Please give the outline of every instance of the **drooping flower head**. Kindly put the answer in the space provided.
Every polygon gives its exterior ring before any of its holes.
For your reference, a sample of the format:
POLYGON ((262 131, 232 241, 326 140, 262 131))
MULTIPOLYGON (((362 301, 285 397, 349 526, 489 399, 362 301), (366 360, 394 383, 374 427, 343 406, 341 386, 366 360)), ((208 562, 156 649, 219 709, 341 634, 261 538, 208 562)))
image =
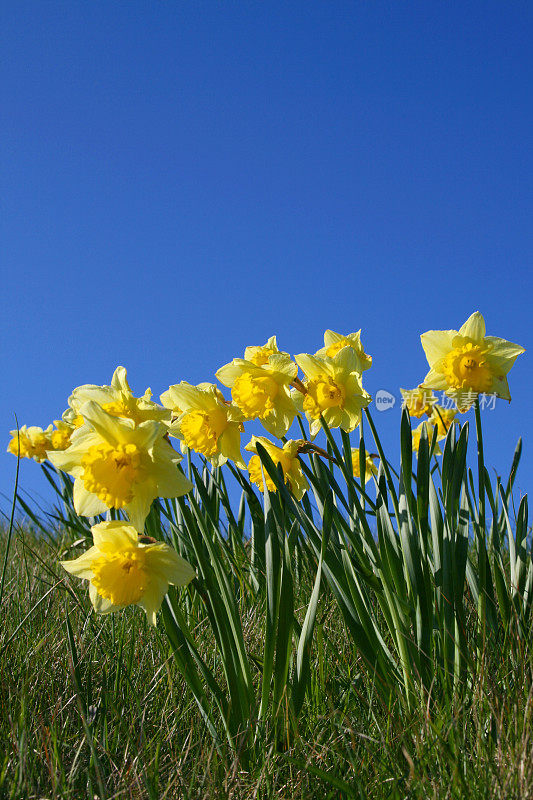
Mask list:
POLYGON ((133 526, 120 521, 101 522, 91 528, 95 545, 76 559, 60 562, 64 569, 75 576, 89 581, 89 594, 94 609, 99 613, 105 614, 119 610, 129 605, 139 605, 145 610, 149 623, 155 626, 157 612, 170 585, 185 586, 194 578, 196 573, 189 563, 179 556, 175 550, 166 544, 139 535, 133 526))
MULTIPOLYGON (((365 452, 365 484, 374 476, 378 474, 378 469, 374 462, 376 455, 365 452)), ((359 478, 361 477, 360 464, 360 457, 359 448, 352 448, 351 452, 352 456, 352 468, 354 477, 359 478)))
POLYGON ((72 393, 69 399, 69 406, 74 414, 72 422, 76 427, 79 423, 78 419, 81 415, 81 408, 88 401, 92 401, 98 404, 111 416, 131 419, 137 424, 150 420, 169 422, 170 418, 168 410, 162 408, 151 400, 152 394, 151 389, 147 389, 142 397, 138 398, 133 395, 127 379, 127 372, 124 367, 120 366, 115 369, 110 386, 101 386, 88 384, 77 387, 72 393))
POLYGON ((443 390, 449 395, 456 398, 459 408, 465 408, 479 393, 492 394, 507 400, 511 399, 506 376, 516 360, 517 356, 525 352, 524 348, 500 338, 486 335, 485 323, 482 314, 476 311, 468 319, 459 330, 429 331, 421 335, 421 340, 430 368, 423 383, 429 388, 443 390))
POLYGON ((362 409, 371 402, 371 396, 362 388, 358 357, 352 348, 347 346, 338 351, 333 357, 323 357, 301 354, 294 358, 306 377, 304 381, 305 395, 295 388, 292 393, 294 399, 309 419, 311 436, 315 436, 321 428, 320 418, 321 414, 330 428, 340 427, 346 431, 353 431, 360 423, 362 409))
POLYGON ((437 397, 433 394, 432 390, 422 384, 412 390, 408 390, 400 389, 403 400, 403 404, 408 410, 411 417, 421 418, 425 415, 430 416, 434 406, 438 401, 437 397))
POLYGON ((233 401, 243 414, 244 419, 259 419, 267 431, 279 438, 287 433, 296 413, 296 408, 290 394, 290 385, 297 376, 297 367, 287 354, 276 353, 268 356, 267 362, 259 366, 248 360, 237 358, 217 371, 216 377, 223 385, 230 387, 233 401))
MULTIPOLYGON (((430 420, 427 419, 422 422, 414 429, 412 431, 412 451, 418 455, 422 433, 425 426, 426 431, 429 443, 432 441, 434 426, 430 420)), ((442 451, 436 442, 434 451, 434 455, 441 455, 442 451)), ((445 437, 437 433, 437 442, 445 437)))
POLYGON ((275 465, 281 464, 285 482, 296 499, 300 501, 305 492, 309 487, 297 456, 304 444, 303 440, 289 440, 282 447, 278 447, 265 437, 258 437, 254 436, 245 449, 256 454, 251 457, 248 466, 250 480, 258 486, 261 491, 265 492, 265 482, 268 491, 276 491, 276 486, 257 454, 257 443, 261 444, 265 449, 275 465))
POLYGON ((332 357, 344 347, 348 346, 353 349, 359 360, 359 372, 365 371, 371 367, 373 358, 365 353, 361 340, 361 330, 345 335, 340 334, 328 329, 324 334, 324 347, 317 351, 316 355, 319 357, 332 357))
POLYGON ((218 388, 213 384, 204 383, 194 387, 186 382, 170 386, 161 396, 161 402, 175 414, 179 410, 177 417, 169 428, 170 435, 180 438, 183 446, 202 454, 216 466, 220 466, 229 459, 235 462, 238 466, 245 467, 240 451, 240 439, 243 428, 242 422, 243 418, 242 412, 233 404, 227 402, 218 388))
POLYGON ((288 357, 290 355, 279 350, 277 344, 276 336, 271 336, 263 346, 247 346, 244 355, 244 360, 250 361, 257 366, 262 366, 268 363, 269 356, 275 354, 280 354, 288 357))
POLYGON ((88 401, 79 409, 87 423, 73 432, 70 445, 65 451, 48 451, 48 458, 57 468, 69 473, 75 478, 73 494, 74 506, 77 513, 83 516, 95 516, 111 508, 124 509, 132 523, 138 530, 142 530, 152 502, 157 497, 167 498, 178 497, 190 491, 192 485, 176 466, 183 459, 164 438, 167 428, 161 423, 149 420, 136 425, 131 419, 113 417, 94 401, 88 401))

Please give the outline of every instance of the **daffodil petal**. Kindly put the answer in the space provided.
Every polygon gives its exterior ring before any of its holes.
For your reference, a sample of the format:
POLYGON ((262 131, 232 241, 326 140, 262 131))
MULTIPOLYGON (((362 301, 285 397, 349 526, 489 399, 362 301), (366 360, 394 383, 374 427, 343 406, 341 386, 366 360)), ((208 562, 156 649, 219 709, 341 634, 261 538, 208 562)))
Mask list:
POLYGON ((504 375, 508 373, 513 365, 517 357, 525 352, 525 348, 497 337, 486 337, 484 342, 490 346, 490 351, 488 357, 489 362, 504 375))
POLYGON ((91 528, 94 543, 97 548, 106 552, 106 553, 119 552, 136 545, 138 541, 138 534, 134 527, 122 521, 112 520, 102 522, 95 525, 91 528))
POLYGON ((449 388, 445 377, 443 373, 438 372, 432 367, 425 377, 423 381, 424 386, 429 389, 438 390, 446 390, 449 388))
POLYGON ((61 566, 69 573, 77 577, 90 580, 93 576, 93 574, 91 566, 93 561, 99 554, 98 548, 93 546, 88 550, 77 558, 76 559, 60 561, 61 566))
MULTIPOLYGON (((429 364, 432 367, 449 353, 453 348, 453 340, 458 332, 454 330, 446 330, 444 331, 432 330, 421 335, 421 342, 429 364)), ((424 384, 430 386, 425 379, 424 384)), ((433 389, 438 387, 429 387, 433 389)))
POLYGON ((244 469, 245 465, 240 451, 241 435, 237 424, 230 424, 219 437, 218 444, 221 454, 226 458, 230 459, 238 466, 244 469))
POLYGON ((92 517, 107 512, 107 506, 93 493, 88 491, 85 487, 82 479, 78 477, 74 482, 73 495, 74 506, 77 514, 81 516, 87 516, 92 517))
POLYGON ((155 496, 151 492, 146 490, 146 488, 139 485, 136 493, 133 499, 126 507, 127 514, 132 525, 141 533, 144 529, 144 524, 155 496))
POLYGON ((486 330, 485 322, 483 317, 479 311, 477 311, 472 314, 462 326, 458 332, 460 336, 469 338, 476 342, 481 342, 485 336, 486 330))
POLYGON ((89 584, 89 596, 94 609, 98 614, 107 614, 119 610, 119 607, 114 605, 109 599, 103 597, 97 592, 96 588, 93 584, 89 584))
MULTIPOLYGON (((231 388, 237 378, 241 376, 243 371, 241 366, 235 363, 235 361, 240 361, 236 359, 234 361, 220 368, 216 373, 217 380, 224 385, 231 388)), ((248 364, 252 362, 244 362, 248 364)))

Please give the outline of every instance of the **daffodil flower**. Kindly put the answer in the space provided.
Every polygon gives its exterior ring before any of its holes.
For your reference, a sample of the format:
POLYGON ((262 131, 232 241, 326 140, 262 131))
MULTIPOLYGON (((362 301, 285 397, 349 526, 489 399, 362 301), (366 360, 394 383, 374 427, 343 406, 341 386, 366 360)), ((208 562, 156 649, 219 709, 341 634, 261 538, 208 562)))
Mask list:
POLYGON ((63 414, 64 422, 71 421, 75 426, 79 425, 77 418, 81 417, 81 408, 88 401, 92 401, 98 404, 109 414, 116 417, 132 419, 136 424, 150 420, 165 422, 170 422, 170 415, 167 409, 162 408, 151 400, 152 394, 151 389, 147 389, 142 397, 136 399, 131 390, 127 378, 127 372, 124 367, 120 366, 115 369, 110 386, 101 386, 88 384, 76 387, 69 398, 69 406, 74 415, 68 421, 63 414))
POLYGON ((287 354, 270 354, 266 363, 259 365, 247 360, 237 358, 217 371, 216 377, 224 385, 231 388, 233 402, 241 411, 245 419, 259 419, 267 431, 280 438, 286 434, 294 419, 296 408, 290 394, 290 385, 297 376, 297 367, 287 354))
MULTIPOLYGON (((418 457, 418 454, 423 428, 425 426, 429 443, 432 441, 434 426, 431 421, 428 419, 420 423, 416 428, 412 430, 412 450, 418 457)), ((433 455, 441 455, 442 451, 436 442, 433 455)), ((437 437, 437 442, 445 438, 446 434, 442 435, 438 432, 437 437)))
POLYGON ((178 497, 190 491, 192 485, 176 466, 183 459, 164 438, 167 428, 162 423, 150 420, 136 425, 132 419, 113 417, 94 401, 87 401, 80 410, 86 423, 72 434, 70 447, 63 451, 48 451, 48 459, 59 469, 71 474, 75 479, 73 493, 74 506, 77 513, 83 516, 95 516, 111 508, 124 509, 135 528, 142 530, 152 502, 157 497, 169 498, 178 497))
POLYGON ((50 436, 54 428, 50 424, 46 430, 36 426, 29 426, 23 425, 17 430, 10 431, 11 438, 6 451, 16 456, 31 458, 40 463, 46 460, 47 456, 47 451, 51 448, 50 436))
POLYGON ((89 582, 89 596, 95 611, 102 614, 110 613, 131 605, 137 605, 143 608, 151 625, 156 626, 156 614, 170 585, 185 586, 197 575, 192 566, 168 545, 139 535, 133 526, 120 521, 110 521, 98 524, 92 527, 94 545, 77 559, 59 562, 66 571, 89 582))
POLYGON ((429 421, 432 425, 437 427, 439 439, 444 438, 452 424, 457 423, 456 417, 459 412, 454 409, 446 409, 438 405, 435 405, 429 419, 429 421))
MULTIPOLYGON (((378 469, 374 463, 373 459, 378 457, 376 455, 365 452, 364 458, 365 462, 365 484, 374 476, 378 474, 378 469)), ((360 468, 360 457, 359 448, 352 448, 351 452, 352 456, 352 468, 354 477, 359 478, 361 477, 360 468)))
POLYGON ((448 395, 456 398, 459 409, 468 405, 468 400, 481 393, 492 394, 507 400, 511 399, 506 376, 516 360, 517 356, 525 352, 523 347, 494 336, 485 336, 485 323, 482 314, 476 311, 468 319, 459 330, 429 331, 421 335, 421 342, 429 363, 430 369, 423 382, 428 388, 445 391, 448 395))
POLYGON ((55 429, 50 432, 49 437, 50 445, 49 449, 56 450, 64 450, 70 446, 72 431, 73 433, 74 428, 62 419, 60 420, 54 420, 55 429))
POLYGON ((324 334, 324 347, 317 351, 316 356, 321 357, 332 357, 344 347, 348 346, 352 348, 358 358, 359 372, 365 371, 371 367, 373 358, 365 353, 361 340, 361 330, 355 333, 351 333, 346 335, 340 334, 328 329, 324 334))
POLYGON ((403 399, 403 403, 407 408, 411 417, 421 418, 425 415, 430 416, 435 405, 438 401, 437 397, 433 394, 432 390, 422 384, 412 390, 406 390, 399 388, 403 399))
POLYGON ((178 418, 169 426, 169 434, 182 439, 182 445, 204 455, 216 467, 220 466, 230 459, 243 469, 245 466, 240 450, 243 414, 236 406, 227 402, 218 388, 213 384, 201 384, 195 387, 185 382, 170 386, 160 399, 164 406, 172 410, 174 414, 179 410, 178 418))
POLYGON ((276 336, 271 336, 263 346, 247 346, 244 355, 244 360, 250 361, 257 366, 262 366, 268 363, 269 356, 275 354, 280 354, 289 357, 289 354, 284 352, 279 351, 277 344, 276 336))
POLYGON ((315 436, 321 428, 320 416, 322 416, 330 428, 340 427, 346 431, 353 431, 361 421, 362 409, 371 402, 371 396, 362 388, 358 357, 351 347, 347 346, 340 350, 332 357, 323 357, 301 354, 294 358, 306 377, 304 384, 306 393, 302 394, 296 389, 292 391, 293 398, 309 419, 311 436, 315 436))
POLYGON ((276 491, 276 486, 262 463, 257 451, 257 443, 261 444, 265 449, 275 465, 281 464, 285 482, 296 499, 300 501, 305 492, 309 488, 300 463, 297 456, 304 444, 303 440, 289 440, 282 447, 278 447, 265 437, 258 437, 254 436, 245 449, 256 454, 251 457, 248 466, 250 480, 258 486, 261 491, 265 492, 265 486, 270 491, 276 491))

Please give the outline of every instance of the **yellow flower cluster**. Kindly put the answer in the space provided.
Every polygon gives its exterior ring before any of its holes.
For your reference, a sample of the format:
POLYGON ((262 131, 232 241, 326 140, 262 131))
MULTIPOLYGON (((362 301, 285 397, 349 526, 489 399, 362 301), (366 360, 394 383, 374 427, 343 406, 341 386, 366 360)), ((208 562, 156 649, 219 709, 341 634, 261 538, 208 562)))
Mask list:
POLYGON ((71 435, 73 428, 62 420, 55 420, 53 425, 49 425, 44 431, 41 427, 23 425, 17 430, 10 431, 11 439, 7 447, 8 452, 16 456, 30 458, 40 463, 46 460, 48 451, 65 450, 70 444, 71 435))
MULTIPOLYGON (((214 383, 189 384, 185 381, 172 385, 160 396, 161 406, 153 401, 150 388, 136 398, 129 387, 125 367, 117 367, 109 386, 84 385, 74 389, 62 418, 45 429, 23 426, 12 433, 7 452, 41 462, 47 460, 74 478, 73 500, 76 513, 92 518, 115 508, 127 516, 127 521, 102 522, 92 527, 94 546, 77 559, 61 562, 67 571, 89 581, 90 598, 97 612, 107 613, 131 604, 143 606, 152 625, 169 585, 186 585, 196 573, 169 545, 143 537, 145 520, 155 498, 178 498, 193 489, 179 465, 183 457, 171 444, 171 438, 179 440, 182 452, 196 451, 218 468, 228 460, 249 471, 249 479, 262 491, 276 491, 276 485, 265 468, 257 447, 263 446, 275 466, 280 467, 284 482, 298 501, 309 488, 298 456, 317 447, 304 439, 284 439, 296 416, 307 418, 311 440, 324 425, 350 432, 360 424, 363 409, 372 401, 362 384, 362 374, 373 365, 361 342, 361 331, 345 335, 327 329, 324 335, 324 346, 313 355, 305 353, 293 357, 279 349, 274 335, 263 345, 246 347, 243 358, 235 358, 217 371, 216 377, 232 394, 228 400, 214 383), (241 438, 248 420, 258 420, 271 435, 282 441, 277 445, 264 436, 253 436, 244 449, 253 453, 247 465, 241 454, 241 438)), ((506 375, 523 348, 495 337, 486 337, 483 317, 476 311, 458 331, 430 331, 421 338, 431 368, 422 385, 411 391, 400 390, 414 417, 429 417, 413 433, 413 449, 418 450, 423 424, 441 440, 455 421, 456 412, 439 407, 431 390, 440 388, 456 398, 461 409, 472 403, 472 393, 491 392, 510 400, 506 375)), ((373 455, 364 453, 365 482, 377 473, 373 455)), ((360 452, 352 449, 353 474, 360 479, 360 452)))
MULTIPOLYGON (((178 438, 182 452, 194 450, 218 468, 229 459, 241 468, 248 468, 241 454, 241 438, 246 420, 259 420, 268 433, 283 440, 297 414, 308 417, 311 439, 319 432, 322 418, 329 426, 351 431, 360 423, 362 410, 372 400, 362 385, 362 372, 370 367, 372 360, 363 349, 360 331, 346 336, 327 330, 324 336, 324 347, 314 355, 301 354, 293 358, 279 349, 274 335, 263 345, 246 347, 243 358, 235 358, 217 371, 216 376, 222 385, 231 389, 231 400, 226 399, 216 384, 204 383, 194 386, 185 381, 172 385, 161 396, 161 406, 154 402, 150 388, 136 398, 129 387, 125 367, 117 367, 109 386, 89 384, 77 387, 70 396, 67 410, 54 429, 23 428, 14 434, 8 449, 12 454, 46 460, 74 477, 73 503, 78 514, 92 517, 111 509, 123 509, 137 530, 142 530, 151 504, 156 497, 177 497, 189 491, 192 486, 177 466, 182 458, 171 445, 169 437, 178 438)), ((266 442, 275 463, 281 463, 292 490, 302 494, 307 484, 297 469, 298 445, 294 442, 278 447, 263 437, 254 437, 246 449, 254 451, 254 441, 266 442)), ((255 453, 248 466, 251 478, 264 492, 265 484, 257 469, 258 457, 255 453)), ((275 491, 275 485, 267 478, 266 486, 275 491)))

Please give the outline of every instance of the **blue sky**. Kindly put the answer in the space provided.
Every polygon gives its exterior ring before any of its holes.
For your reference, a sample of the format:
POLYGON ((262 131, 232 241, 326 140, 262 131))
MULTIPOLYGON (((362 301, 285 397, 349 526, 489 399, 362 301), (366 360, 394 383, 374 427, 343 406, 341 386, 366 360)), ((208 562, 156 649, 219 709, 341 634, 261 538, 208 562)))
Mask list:
MULTIPOLYGON (((175 382, 210 380, 219 366, 276 332, 282 350, 315 352, 326 328, 347 333, 362 328, 365 347, 375 360, 364 381, 369 392, 415 386, 428 370, 418 335, 429 329, 458 328, 474 309, 484 313, 488 332, 531 348, 533 103, 531 95, 533 6, 524 2, 214 2, 22 2, 2 4, 0 31, 2 53, 2 209, 0 233, 3 274, 1 347, 4 378, 0 415, 6 446, 15 411, 20 423, 44 425, 61 415, 72 388, 83 383, 108 383, 117 364, 126 366, 135 391, 151 386, 156 396, 175 382)), ((485 415, 486 459, 497 470, 507 470, 518 435, 525 435, 524 461, 517 485, 527 491, 533 466, 529 427, 533 383, 528 352, 510 372, 511 406, 503 401, 485 415)), ((394 410, 374 415, 391 454, 398 450, 399 403, 394 410)), ((46 498, 47 488, 36 463, 21 464, 21 486, 46 498)), ((0 491, 10 495, 16 459, 0 457, 0 491)))

